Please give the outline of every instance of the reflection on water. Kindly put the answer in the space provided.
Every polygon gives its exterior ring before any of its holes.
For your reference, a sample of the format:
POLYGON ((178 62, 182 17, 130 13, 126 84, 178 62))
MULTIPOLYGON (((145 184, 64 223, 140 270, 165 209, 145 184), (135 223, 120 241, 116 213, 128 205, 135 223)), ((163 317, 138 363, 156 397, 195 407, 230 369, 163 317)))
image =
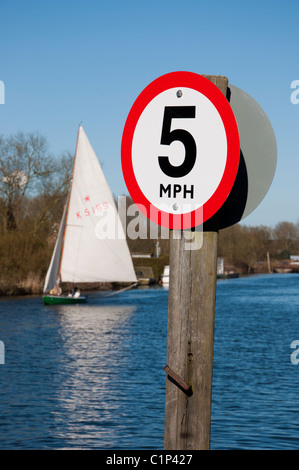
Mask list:
POLYGON ((80 435, 80 441, 92 442, 92 438, 97 439, 105 448, 113 441, 114 427, 119 425, 118 421, 121 420, 121 402, 117 388, 120 373, 119 370, 120 366, 125 367, 125 354, 121 353, 126 335, 128 331, 128 321, 133 312, 136 311, 136 306, 110 305, 103 306, 91 305, 77 306, 59 306, 57 310, 60 324, 58 341, 63 345, 63 352, 64 358, 61 362, 60 376, 62 380, 57 386, 56 393, 56 399, 60 405, 58 410, 52 412, 59 433, 68 441, 75 439, 80 435), (69 423, 64 423, 66 415, 69 423))
POLYGON ((166 353, 167 294, 161 289, 138 289, 110 297, 100 294, 91 294, 87 305, 43 306, 39 298, 6 300, 0 304, 1 337, 6 345, 6 363, 0 378, 0 448, 95 448, 99 449, 152 448, 163 448, 165 374, 163 370, 166 353))

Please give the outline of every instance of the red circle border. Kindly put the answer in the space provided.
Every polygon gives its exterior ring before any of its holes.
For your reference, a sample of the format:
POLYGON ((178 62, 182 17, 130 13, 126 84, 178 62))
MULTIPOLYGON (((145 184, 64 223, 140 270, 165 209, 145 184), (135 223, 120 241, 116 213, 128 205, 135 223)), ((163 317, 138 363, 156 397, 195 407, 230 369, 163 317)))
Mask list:
POLYGON ((178 71, 166 74, 154 80, 138 96, 129 113, 124 127, 121 145, 121 161, 123 174, 127 188, 134 202, 143 213, 155 223, 171 229, 188 229, 201 224, 213 216, 220 208, 227 198, 233 186, 238 171, 240 154, 240 141, 237 123, 233 112, 227 99, 217 86, 201 75, 191 72, 178 71), (227 144, 227 152, 226 165, 220 182, 216 190, 210 198, 204 205, 188 214, 173 214, 161 211, 146 198, 138 184, 135 177, 132 160, 132 146, 135 129, 139 119, 144 109, 158 94, 175 87, 185 87, 193 89, 205 95, 213 103, 221 118, 225 129, 227 144))

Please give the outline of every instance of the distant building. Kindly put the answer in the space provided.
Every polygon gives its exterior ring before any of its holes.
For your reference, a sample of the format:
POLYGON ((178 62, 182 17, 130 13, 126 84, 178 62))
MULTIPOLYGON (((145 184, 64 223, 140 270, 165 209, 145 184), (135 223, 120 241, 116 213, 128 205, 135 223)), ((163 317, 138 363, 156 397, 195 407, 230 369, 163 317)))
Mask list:
POLYGON ((224 258, 219 258, 218 256, 217 261, 217 274, 224 274, 224 258))
POLYGON ((131 254, 132 258, 151 258, 153 257, 152 253, 133 253, 131 254))
POLYGON ((230 265, 226 263, 224 258, 218 256, 217 261, 217 279, 222 279, 238 277, 239 275, 236 271, 234 266, 230 265))

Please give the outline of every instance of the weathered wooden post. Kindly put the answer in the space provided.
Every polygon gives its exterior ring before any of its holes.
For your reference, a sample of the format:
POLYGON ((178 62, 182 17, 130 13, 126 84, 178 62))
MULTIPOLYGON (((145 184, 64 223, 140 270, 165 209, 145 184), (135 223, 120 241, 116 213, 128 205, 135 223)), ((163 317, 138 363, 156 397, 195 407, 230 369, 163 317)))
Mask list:
POLYGON ((210 436, 212 377, 214 322, 217 264, 217 248, 218 232, 194 232, 194 237, 203 237, 202 246, 199 250, 185 251, 185 238, 175 239, 172 234, 170 242, 170 276, 168 322, 167 351, 167 364, 188 384, 192 386, 192 396, 185 394, 168 379, 166 383, 164 448, 168 450, 182 449, 191 449, 196 450, 209 448, 210 436))
MULTIPOLYGON (((198 450, 209 449, 210 438, 213 356, 214 327, 217 269, 217 251, 218 235, 217 226, 211 231, 193 232, 193 236, 198 238, 199 249, 189 250, 184 236, 177 236, 173 231, 170 240, 170 275, 168 321, 167 350, 167 365, 179 375, 192 389, 192 395, 185 393, 170 380, 166 381, 164 446, 166 450, 198 450)), ((228 82, 227 78, 207 76, 225 95, 228 82)))

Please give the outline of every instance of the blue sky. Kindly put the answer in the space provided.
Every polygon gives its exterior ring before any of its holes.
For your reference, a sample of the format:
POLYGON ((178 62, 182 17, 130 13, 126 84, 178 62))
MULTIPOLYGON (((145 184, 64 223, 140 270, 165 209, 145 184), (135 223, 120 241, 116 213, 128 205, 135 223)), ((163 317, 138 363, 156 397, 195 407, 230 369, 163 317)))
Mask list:
POLYGON ((299 163, 299 106, 291 103, 291 82, 299 79, 298 46, 299 42, 297 1, 255 0, 248 2, 232 1, 158 0, 144 1, 124 0, 46 1, 0 0, 0 79, 5 83, 5 104, 0 106, 0 133, 6 136, 18 132, 39 132, 47 138, 52 154, 57 155, 67 150, 74 153, 78 126, 81 121, 85 131, 101 162, 110 187, 116 196, 128 193, 123 178, 120 159, 120 146, 124 124, 133 103, 141 91, 154 79, 166 73, 181 70, 204 74, 226 75, 230 83, 246 91, 260 104, 270 119, 277 138, 278 160, 276 173, 270 190, 257 209, 242 222, 248 225, 274 225, 281 221, 299 222, 298 197, 299 163))

